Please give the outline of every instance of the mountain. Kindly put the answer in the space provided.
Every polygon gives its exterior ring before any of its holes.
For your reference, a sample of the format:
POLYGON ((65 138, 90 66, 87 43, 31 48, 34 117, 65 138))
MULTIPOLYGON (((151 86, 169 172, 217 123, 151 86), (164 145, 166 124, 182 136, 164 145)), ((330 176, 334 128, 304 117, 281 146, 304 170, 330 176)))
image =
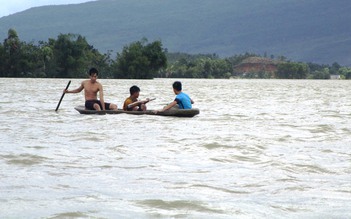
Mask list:
POLYGON ((279 56, 284 56, 294 61, 312 62, 322 64, 329 64, 336 62, 342 65, 351 66, 351 25, 347 22, 351 21, 351 4, 348 0, 218 0, 101 0, 80 4, 37 7, 5 17, 0 18, 0 39, 6 39, 8 28, 15 28, 21 40, 36 42, 40 40, 46 41, 50 38, 55 38, 61 33, 75 33, 86 37, 89 43, 102 52, 109 50, 120 52, 124 46, 146 37, 149 41, 161 40, 164 47, 170 52, 182 52, 194 54, 201 53, 215 53, 223 57, 230 56, 247 52, 279 56))

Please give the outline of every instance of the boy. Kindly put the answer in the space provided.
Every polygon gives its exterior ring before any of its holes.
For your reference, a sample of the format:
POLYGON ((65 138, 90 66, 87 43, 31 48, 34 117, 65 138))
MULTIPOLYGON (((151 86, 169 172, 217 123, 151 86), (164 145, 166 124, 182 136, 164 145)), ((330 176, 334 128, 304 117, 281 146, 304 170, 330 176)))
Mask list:
POLYGON ((124 101, 123 110, 128 111, 146 111, 146 103, 150 101, 150 100, 148 97, 147 99, 142 101, 138 101, 139 94, 140 92, 140 88, 134 85, 135 86, 130 87, 130 97, 129 97, 124 101))
POLYGON ((187 94, 182 92, 182 85, 180 81, 177 81, 173 83, 173 90, 176 95, 176 97, 174 101, 165 107, 161 110, 156 111, 155 113, 160 112, 162 112, 178 106, 179 109, 190 109, 192 108, 192 104, 194 104, 194 102, 187 94))
POLYGON ((96 111, 105 110, 117 110, 117 105, 112 103, 104 103, 103 86, 97 80, 98 74, 98 70, 95 68, 91 68, 89 71, 89 76, 90 80, 86 80, 82 82, 79 88, 70 91, 68 90, 64 90, 65 93, 78 93, 82 91, 84 88, 85 100, 85 107, 90 110, 98 110, 96 111), (97 94, 99 91, 99 98, 100 100, 97 99, 97 94))

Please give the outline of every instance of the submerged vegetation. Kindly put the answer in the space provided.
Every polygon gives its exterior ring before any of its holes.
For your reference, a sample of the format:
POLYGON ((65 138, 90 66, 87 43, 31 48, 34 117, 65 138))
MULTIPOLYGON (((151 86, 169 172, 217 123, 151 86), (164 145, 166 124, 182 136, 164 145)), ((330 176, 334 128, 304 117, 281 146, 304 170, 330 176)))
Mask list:
POLYGON ((131 43, 123 48, 122 52, 112 56, 112 51, 102 54, 86 41, 85 37, 75 34, 61 34, 55 39, 50 38, 47 42, 41 41, 37 43, 20 41, 15 29, 9 29, 7 38, 0 45, 0 77, 16 77, 79 78, 86 77, 86 70, 93 66, 100 70, 102 78, 150 79, 157 77, 180 78, 261 78, 298 79, 330 79, 331 75, 338 75, 337 78, 346 79, 351 79, 351 68, 341 66, 335 62, 331 66, 312 63, 303 63, 293 62, 282 56, 276 58, 272 55, 269 59, 267 55, 261 56, 256 54, 248 53, 222 58, 215 54, 201 54, 193 55, 182 53, 170 53, 165 49, 160 40, 149 43, 146 38, 131 43))

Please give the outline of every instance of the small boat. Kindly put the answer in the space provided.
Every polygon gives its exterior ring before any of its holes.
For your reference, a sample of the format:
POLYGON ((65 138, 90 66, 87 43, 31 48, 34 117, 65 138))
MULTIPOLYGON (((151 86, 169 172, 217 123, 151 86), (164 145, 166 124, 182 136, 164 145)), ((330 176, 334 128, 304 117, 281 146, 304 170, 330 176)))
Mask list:
POLYGON ((196 108, 188 109, 172 109, 162 112, 157 112, 156 115, 154 110, 138 111, 125 111, 121 109, 115 110, 103 110, 99 111, 86 109, 85 106, 78 106, 74 108, 81 114, 120 114, 125 113, 123 114, 143 115, 153 115, 164 116, 185 117, 193 117, 201 112, 196 108))

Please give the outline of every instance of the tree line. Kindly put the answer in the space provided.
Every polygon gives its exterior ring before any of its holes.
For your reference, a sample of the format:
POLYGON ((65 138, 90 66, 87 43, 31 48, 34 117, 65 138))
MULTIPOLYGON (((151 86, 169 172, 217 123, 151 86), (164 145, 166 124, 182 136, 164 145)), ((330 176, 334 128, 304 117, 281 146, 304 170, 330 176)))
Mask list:
MULTIPOLYGON (((260 57, 260 55, 248 53, 222 58, 215 54, 197 54, 193 55, 184 53, 169 53, 163 46, 161 41, 148 42, 146 38, 131 43, 123 47, 122 52, 118 53, 113 57, 111 50, 103 54, 87 42, 86 38, 78 34, 59 34, 56 39, 49 38, 48 41, 40 41, 37 43, 21 41, 14 29, 9 29, 7 38, 0 45, 0 77, 72 78, 84 78, 88 69, 92 67, 98 68, 102 78, 147 79, 158 77, 177 78, 228 78, 233 77, 233 69, 245 59, 251 57, 260 57)), ((243 78, 270 78, 293 79, 329 79, 331 74, 335 74, 339 75, 344 79, 351 79, 351 68, 341 66, 337 63, 333 63, 331 66, 312 63, 304 63, 288 61, 286 57, 281 56, 277 58, 281 61, 277 66, 277 71, 273 74, 264 71, 244 74, 237 74, 236 77, 243 78)), ((272 55, 270 59, 275 59, 272 55)))
POLYGON ((122 52, 117 54, 115 59, 112 58, 111 51, 102 54, 87 42, 86 38, 80 35, 74 34, 61 34, 55 39, 50 38, 47 42, 41 41, 36 44, 20 41, 16 31, 13 29, 8 30, 8 36, 0 46, 0 77, 35 77, 58 78, 81 78, 87 76, 87 69, 94 67, 98 68, 101 73, 102 78, 116 78, 147 79, 156 77, 160 69, 166 67, 167 61, 165 51, 162 47, 162 43, 159 41, 148 43, 147 38, 140 41, 134 42, 124 47, 122 52))

